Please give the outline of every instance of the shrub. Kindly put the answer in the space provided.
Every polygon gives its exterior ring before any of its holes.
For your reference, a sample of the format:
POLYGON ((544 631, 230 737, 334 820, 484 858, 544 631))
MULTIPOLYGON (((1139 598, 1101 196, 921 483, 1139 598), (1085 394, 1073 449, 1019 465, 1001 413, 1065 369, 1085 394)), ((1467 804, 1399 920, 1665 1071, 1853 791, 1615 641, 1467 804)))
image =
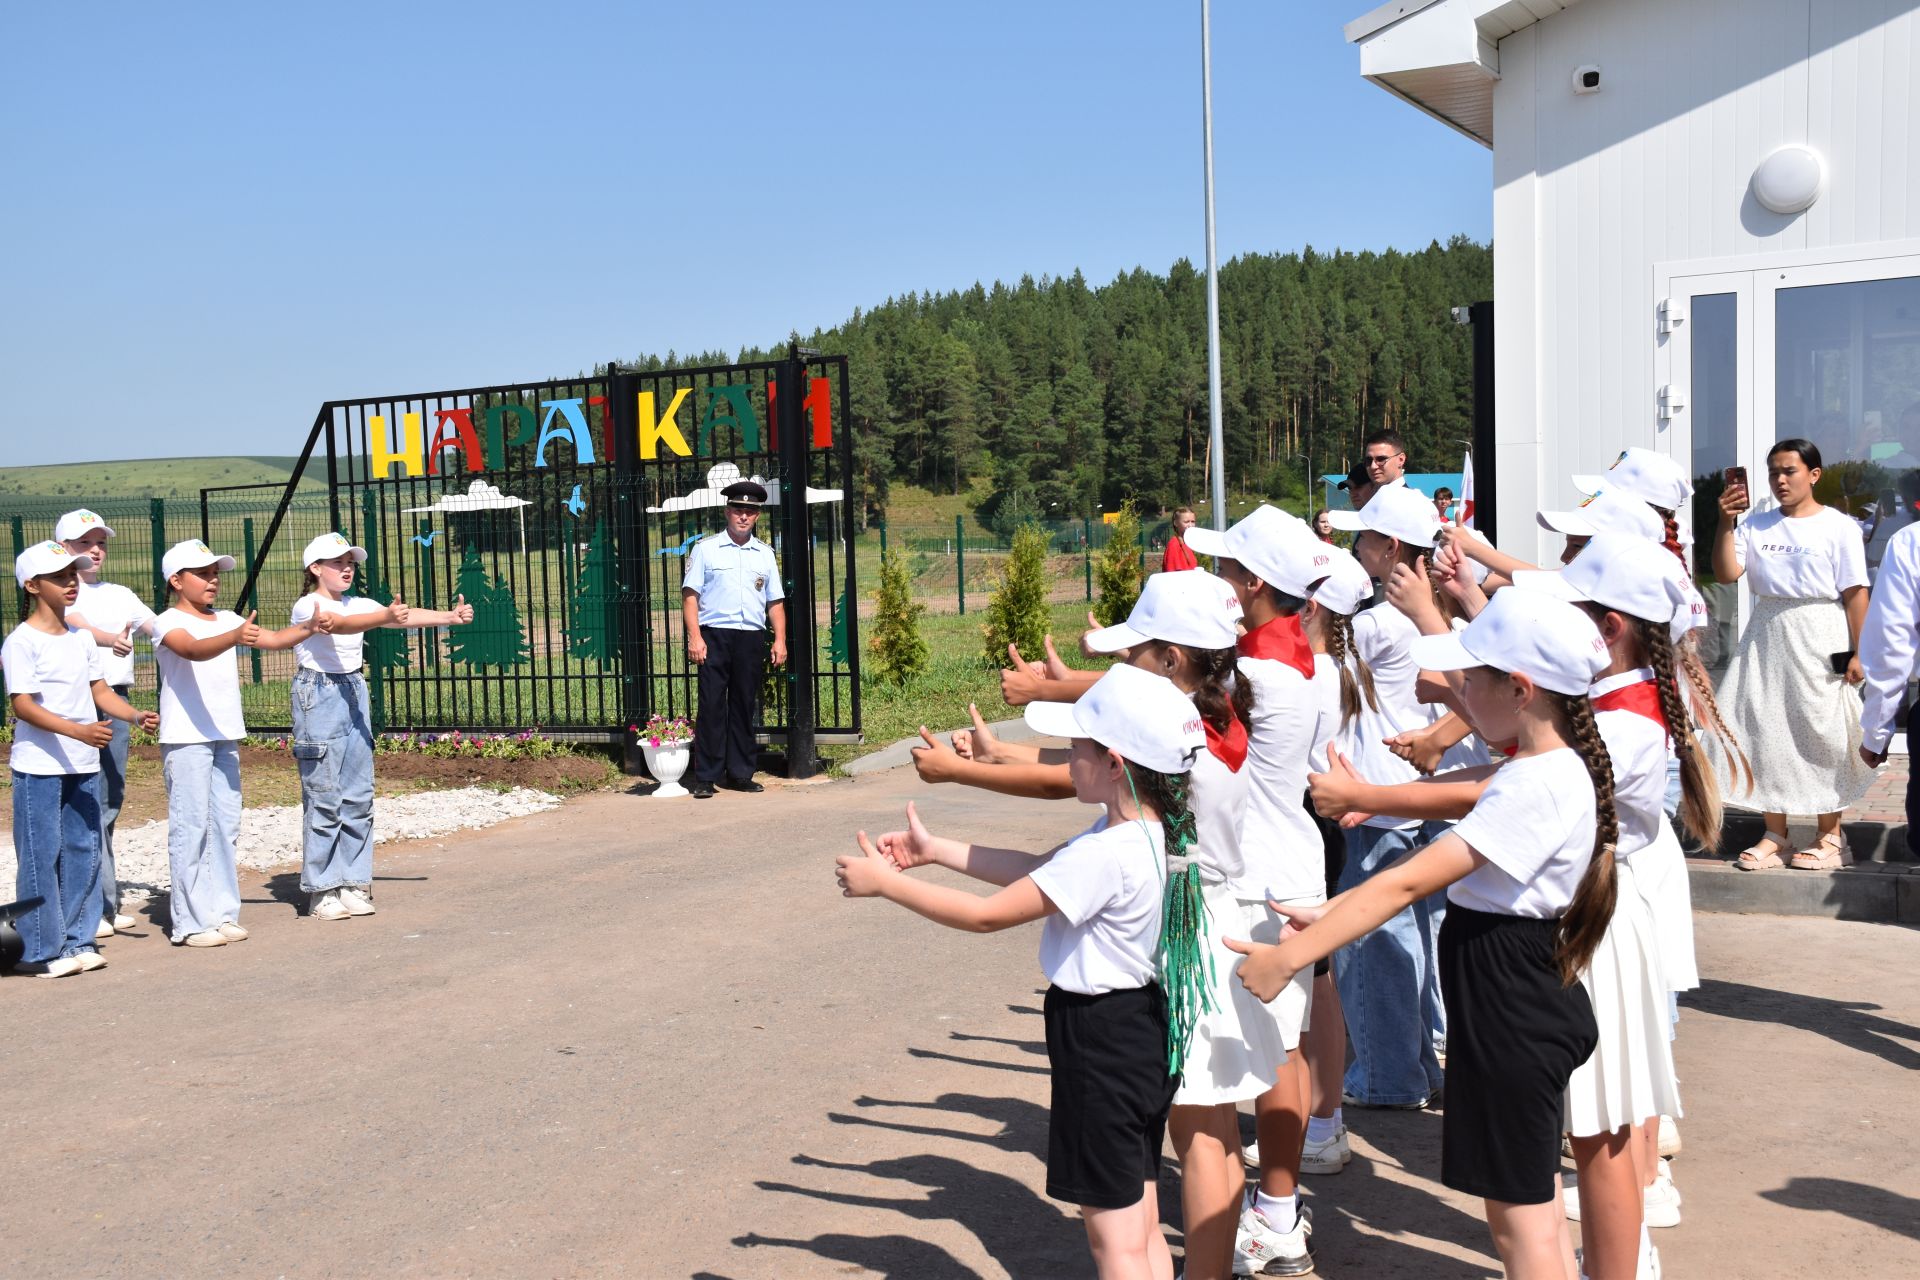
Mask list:
POLYGON ((1095 570, 1098 592, 1095 615, 1104 626, 1113 626, 1128 616, 1142 589, 1143 575, 1140 554, 1140 524, 1137 510, 1132 501, 1122 504, 1117 518, 1109 527, 1109 538, 1101 553, 1095 570))
POLYGON ((1011 551, 1000 574, 996 577, 986 609, 985 656, 995 668, 1005 663, 1008 643, 1017 644, 1024 655, 1039 659, 1050 623, 1050 577, 1048 572, 1046 534, 1032 523, 1020 527, 1013 536, 1011 551))
POLYGON ((882 557, 880 586, 876 594, 876 612, 873 631, 868 643, 873 657, 872 670, 876 678, 898 686, 904 686, 925 670, 929 660, 929 647, 920 630, 919 619, 926 609, 911 594, 912 577, 906 559, 899 551, 889 548, 882 557))

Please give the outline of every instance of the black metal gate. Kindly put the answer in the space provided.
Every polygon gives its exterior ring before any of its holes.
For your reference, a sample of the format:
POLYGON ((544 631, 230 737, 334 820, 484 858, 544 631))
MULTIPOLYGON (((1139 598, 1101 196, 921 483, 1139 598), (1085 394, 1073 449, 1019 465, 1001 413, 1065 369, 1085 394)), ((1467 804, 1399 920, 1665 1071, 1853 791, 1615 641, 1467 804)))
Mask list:
POLYGON ((369 552, 356 590, 382 600, 444 610, 460 595, 476 608, 475 622, 455 629, 369 632, 366 661, 376 729, 419 732, 531 730, 624 741, 654 713, 691 716, 697 711, 696 673, 686 657, 680 588, 682 559, 694 540, 720 528, 720 487, 735 477, 761 477, 775 491, 757 533, 779 552, 787 598, 789 666, 769 673, 756 730, 763 742, 784 741, 793 772, 811 772, 814 741, 857 741, 861 729, 852 478, 846 358, 796 351, 784 360, 698 368, 609 371, 575 379, 328 402, 317 416, 299 463, 250 559, 236 609, 262 607, 262 621, 284 626, 277 600, 262 601, 263 584, 293 593, 299 554, 322 517, 312 489, 295 496, 304 476, 325 465, 325 521, 369 552))

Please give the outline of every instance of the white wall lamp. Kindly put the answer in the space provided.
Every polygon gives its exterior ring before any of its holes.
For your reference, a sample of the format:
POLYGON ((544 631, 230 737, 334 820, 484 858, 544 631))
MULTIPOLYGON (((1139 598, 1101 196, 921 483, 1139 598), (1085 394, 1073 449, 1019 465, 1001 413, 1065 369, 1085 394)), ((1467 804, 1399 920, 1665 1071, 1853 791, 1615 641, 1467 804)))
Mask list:
POLYGON ((1751 185, 1755 199, 1765 208, 1777 214, 1790 215, 1805 211, 1823 194, 1827 179, 1826 166, 1819 153, 1804 145, 1794 144, 1781 147, 1766 156, 1754 172, 1751 185))

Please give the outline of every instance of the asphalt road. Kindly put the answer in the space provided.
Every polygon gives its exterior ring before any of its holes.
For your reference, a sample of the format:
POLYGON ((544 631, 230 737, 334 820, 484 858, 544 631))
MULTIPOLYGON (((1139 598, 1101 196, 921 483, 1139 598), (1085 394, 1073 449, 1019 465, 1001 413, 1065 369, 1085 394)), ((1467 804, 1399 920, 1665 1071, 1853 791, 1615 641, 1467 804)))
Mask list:
MULTIPOLYGON (((107 970, 58 981, 0 979, 8 1184, 0 1199, 0 1271, 9 1276, 445 1276, 842 1277, 1090 1276, 1077 1216, 1042 1193, 1046 1084, 1035 930, 984 938, 944 931, 887 904, 840 899, 830 869, 856 825, 891 826, 910 795, 935 831, 1039 848, 1083 826, 1090 811, 925 787, 898 772, 696 803, 601 794, 478 833, 380 850, 376 917, 330 924, 296 917, 294 873, 244 881, 249 942, 207 952, 170 948, 156 927, 109 944, 107 970)), ((1701 916, 1703 987, 1689 1002, 1677 1047, 1689 1111, 1677 1170, 1686 1223, 1656 1234, 1668 1276, 1900 1275, 1919 1272, 1920 930, 1802 918, 1701 916)), ((1496 1273, 1477 1205, 1437 1187, 1438 1115, 1364 1112, 1350 1117, 1359 1157, 1341 1177, 1309 1180, 1321 1275, 1447 1278, 1496 1273)), ((1170 1169, 1162 1200, 1177 1243, 1177 1196, 1170 1169)))

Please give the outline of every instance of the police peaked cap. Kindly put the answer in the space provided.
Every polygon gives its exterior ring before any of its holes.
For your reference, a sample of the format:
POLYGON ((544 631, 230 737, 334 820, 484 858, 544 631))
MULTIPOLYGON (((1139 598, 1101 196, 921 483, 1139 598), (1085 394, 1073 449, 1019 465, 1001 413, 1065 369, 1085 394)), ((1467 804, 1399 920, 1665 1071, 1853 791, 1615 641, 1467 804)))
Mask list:
POLYGON ((767 502, 768 492, 764 485, 751 480, 740 480, 728 485, 721 490, 722 495, 731 503, 759 506, 767 502))

